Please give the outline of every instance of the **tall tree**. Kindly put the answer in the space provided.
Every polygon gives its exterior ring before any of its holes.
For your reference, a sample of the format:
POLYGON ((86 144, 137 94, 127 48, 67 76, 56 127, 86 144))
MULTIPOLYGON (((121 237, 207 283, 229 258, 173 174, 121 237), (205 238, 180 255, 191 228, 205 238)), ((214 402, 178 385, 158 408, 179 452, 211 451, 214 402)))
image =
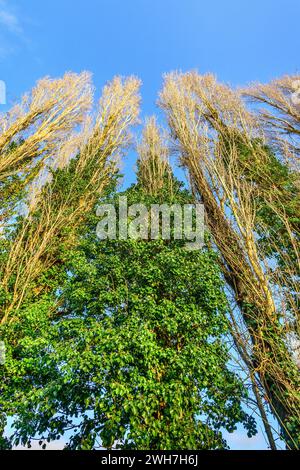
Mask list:
MULTIPOLYGON (((78 76, 71 74, 60 80, 42 80, 23 103, 26 108, 18 107, 2 118, 0 186, 3 222, 0 241, 0 337, 5 340, 7 351, 12 351, 1 371, 1 400, 0 411, 7 412, 4 398, 6 386, 18 378, 17 370, 26 374, 26 360, 19 355, 19 346, 28 340, 27 336, 34 321, 37 337, 41 336, 42 326, 45 327, 43 311, 50 322, 58 307, 55 301, 48 302, 48 297, 59 288, 65 275, 65 261, 70 250, 77 244, 88 215, 98 199, 110 185, 117 170, 118 159, 130 142, 130 127, 137 122, 139 107, 139 80, 131 76, 124 80, 118 77, 104 87, 96 115, 90 113, 91 87, 88 74, 78 76), (28 318, 26 313, 29 305, 34 305, 28 318), (16 194, 12 200, 10 194, 16 194)), ((26 388, 26 380, 18 383, 26 388)), ((7 420, 1 419, 2 428, 7 420)))
MULTIPOLYGON (((85 124, 79 135, 72 137, 65 135, 66 128, 59 128, 60 145, 56 143, 60 150, 59 156, 53 155, 54 165, 50 165, 34 180, 36 191, 32 199, 32 185, 28 189, 31 197, 23 200, 27 205, 27 214, 15 223, 15 228, 3 233, 1 259, 1 282, 2 304, 0 312, 0 321, 3 325, 22 304, 27 296, 43 291, 45 287, 41 282, 42 273, 60 263, 60 251, 62 247, 66 250, 76 242, 76 233, 85 222, 86 215, 94 205, 97 199, 109 184, 116 169, 117 158, 127 146, 130 140, 129 127, 136 122, 139 109, 138 80, 132 77, 124 81, 116 77, 111 83, 105 86, 95 121, 88 115, 80 118, 85 120, 85 124), (53 175, 54 168, 58 168, 55 179, 53 175), (65 140, 69 137, 66 149, 64 146, 65 140), (44 184, 48 180, 49 184, 44 184)), ((26 141, 11 152, 4 152, 2 161, 21 155, 20 160, 24 161, 22 146, 27 145, 26 141)), ((18 168, 18 175, 23 170, 25 174, 24 182, 29 180, 25 175, 30 175, 31 167, 18 168)), ((38 145, 43 149, 46 144, 40 135, 38 145)), ((63 110, 63 124, 67 118, 63 110)), ((73 115, 72 126, 77 125, 73 115)), ((69 104, 68 97, 63 96, 69 104)), ((55 107, 63 105, 59 102, 55 107)), ((74 107, 79 107, 77 102, 74 107)))
MULTIPOLYGON (((225 278, 233 294, 248 335, 243 343, 248 345, 247 362, 263 389, 266 399, 279 422, 287 445, 292 448, 298 447, 300 442, 299 373, 297 365, 287 345, 287 332, 284 326, 284 312, 280 304, 286 300, 278 295, 278 281, 273 277, 269 260, 261 246, 262 238, 257 231, 261 209, 259 200, 263 199, 269 210, 276 214, 276 209, 280 205, 276 188, 266 197, 266 188, 270 189, 270 172, 279 168, 275 155, 270 165, 271 158, 264 145, 264 132, 253 115, 244 106, 238 94, 227 86, 219 84, 212 75, 200 76, 196 73, 179 74, 175 73, 166 76, 164 88, 160 95, 160 103, 166 114, 174 142, 179 152, 181 163, 188 171, 195 196, 205 204, 207 224, 212 234, 220 256, 220 264, 225 278), (247 165, 240 164, 246 148, 247 165), (257 179, 247 170, 254 167, 257 179), (260 183, 267 181, 267 186, 260 183)), ((235 334, 236 343, 240 342, 243 335, 240 330, 235 334)), ((233 332, 238 322, 233 320, 233 332)), ((288 311, 293 315, 298 313, 288 311)))

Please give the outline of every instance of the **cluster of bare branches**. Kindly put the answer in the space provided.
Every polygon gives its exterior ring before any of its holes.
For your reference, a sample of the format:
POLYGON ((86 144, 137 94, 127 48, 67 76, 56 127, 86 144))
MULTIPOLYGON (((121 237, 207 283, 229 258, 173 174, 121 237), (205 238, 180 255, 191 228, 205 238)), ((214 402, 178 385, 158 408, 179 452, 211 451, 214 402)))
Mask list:
POLYGON ((168 137, 166 131, 160 130, 155 117, 149 117, 146 121, 143 131, 142 140, 137 144, 139 177, 142 187, 148 194, 155 195, 168 183, 168 187, 171 191, 172 181, 172 174, 169 159, 169 154, 168 137))
MULTIPOLYGON (((42 121, 33 138, 29 137, 11 154, 4 151, 1 155, 2 167, 13 165, 14 169, 25 172, 25 167, 28 163, 23 154, 27 148, 29 156, 36 158, 37 149, 43 149, 42 158, 52 157, 51 166, 57 168, 65 168, 65 172, 72 171, 70 182, 66 187, 55 179, 49 169, 44 166, 39 172, 33 182, 36 189, 34 198, 30 198, 28 212, 11 244, 5 265, 1 267, 2 274, 1 285, 9 300, 3 307, 0 317, 2 324, 13 318, 13 312, 17 311, 26 297, 33 289, 37 295, 45 288, 39 278, 43 272, 59 262, 59 249, 63 246, 66 251, 76 243, 76 235, 98 198, 110 182, 116 170, 118 158, 130 142, 129 127, 137 122, 139 110, 139 80, 133 77, 123 80, 118 77, 104 87, 95 122, 87 112, 89 108, 91 86, 87 84, 88 75, 72 77, 77 85, 81 84, 86 89, 87 97, 82 89, 76 89, 77 97, 70 93, 70 75, 57 82, 63 96, 62 100, 57 101, 57 96, 51 101, 51 105, 47 102, 49 117, 45 118, 46 124, 42 121), (82 123, 82 129, 76 133, 69 133, 78 123, 82 123), (61 141, 55 141, 62 132, 64 137, 61 141), (60 153, 55 159, 54 149, 60 153), (34 150, 31 142, 36 142, 34 150), (14 156, 14 163, 10 164, 14 156)), ((16 125, 12 124, 6 131, 8 136, 13 134, 11 127, 16 125)), ((37 87, 47 86, 49 82, 42 82, 37 87)))
POLYGON ((3 224, 11 206, 10 202, 14 193, 27 187, 36 177, 48 159, 60 159, 60 149, 69 139, 71 134, 83 121, 87 112, 91 108, 93 91, 90 78, 90 74, 86 73, 77 74, 67 73, 63 78, 54 80, 47 78, 40 80, 32 91, 24 96, 19 104, 15 105, 9 112, 0 117, 0 169, 1 201, 1 209, 0 216, 3 224))
POLYGON ((242 89, 240 92, 259 108, 257 116, 269 139, 275 146, 279 147, 282 156, 299 171, 300 139, 300 100, 299 96, 300 86, 300 75, 288 75, 278 79, 274 80, 268 84, 254 84, 246 89, 242 89))

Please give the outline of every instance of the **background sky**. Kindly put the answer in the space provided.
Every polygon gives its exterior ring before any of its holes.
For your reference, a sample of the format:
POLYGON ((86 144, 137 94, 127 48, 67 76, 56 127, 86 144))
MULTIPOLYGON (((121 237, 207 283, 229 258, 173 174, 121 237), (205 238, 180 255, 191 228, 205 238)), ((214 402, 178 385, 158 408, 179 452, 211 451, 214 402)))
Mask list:
POLYGON ((137 74, 143 81, 143 111, 151 114, 162 80, 162 74, 175 69, 186 70, 197 68, 200 73, 214 72, 220 80, 237 85, 257 80, 266 81, 283 74, 299 72, 300 36, 299 32, 300 0, 205 0, 4 0, 0 0, 0 78, 8 83, 8 100, 14 100, 24 91, 30 89, 37 79, 45 75, 60 76, 67 70, 79 72, 86 69, 93 72, 95 84, 100 87, 116 74, 137 74))
MULTIPOLYGON (((7 107, 17 101, 21 94, 32 88, 36 80, 44 76, 58 77, 69 71, 90 70, 94 76, 94 84, 99 89, 116 74, 127 75, 135 74, 142 79, 142 117, 157 112, 155 102, 162 83, 162 75, 168 71, 197 69, 201 73, 214 72, 220 80, 233 85, 243 85, 255 81, 265 82, 287 73, 299 73, 300 36, 299 32, 300 10, 300 0, 81 0, 0 0, 0 79, 5 81, 7 88, 7 107)), ((264 448, 264 442, 260 436, 247 441, 239 431, 231 441, 233 448, 251 447, 264 448)), ((126 181, 131 182, 134 178, 134 155, 130 154, 125 165, 126 181)))

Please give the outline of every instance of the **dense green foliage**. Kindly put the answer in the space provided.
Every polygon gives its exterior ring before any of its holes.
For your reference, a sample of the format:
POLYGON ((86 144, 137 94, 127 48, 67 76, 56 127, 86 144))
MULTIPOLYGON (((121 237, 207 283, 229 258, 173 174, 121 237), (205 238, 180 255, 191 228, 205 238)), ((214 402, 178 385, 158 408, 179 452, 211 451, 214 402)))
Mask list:
MULTIPOLYGON (((220 274, 213 252, 205 248, 202 252, 185 250, 183 241, 98 240, 95 234, 96 218, 92 216, 78 248, 66 254, 66 264, 55 287, 37 300, 31 299, 18 315, 18 321, 2 329, 9 347, 7 361, 1 372, 5 378, 1 402, 7 413, 16 415, 14 442, 27 444, 33 436, 50 440, 59 438, 69 429, 68 448, 89 449, 100 445, 109 448, 116 444, 123 448, 148 449, 209 449, 227 447, 222 435, 222 428, 232 432, 238 422, 243 422, 250 436, 256 432, 254 421, 242 409, 240 400, 247 395, 242 383, 228 367, 229 357, 225 341, 228 330, 226 315, 227 305, 220 274), (59 299, 60 307, 55 306, 59 299)), ((190 202, 190 195, 173 181, 174 192, 170 193, 166 187, 160 197, 171 202, 190 202)), ((125 193, 129 203, 145 201, 148 205, 159 200, 144 194, 138 183, 125 193)), ((108 199, 117 204, 117 197, 108 199)))

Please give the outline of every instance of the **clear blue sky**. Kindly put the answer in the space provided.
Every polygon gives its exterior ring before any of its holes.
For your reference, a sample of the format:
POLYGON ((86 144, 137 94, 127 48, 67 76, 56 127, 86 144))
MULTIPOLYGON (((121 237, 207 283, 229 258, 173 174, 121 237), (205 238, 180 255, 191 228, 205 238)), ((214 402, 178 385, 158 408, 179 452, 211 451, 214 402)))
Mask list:
POLYGON ((8 99, 14 100, 24 91, 31 88, 36 80, 44 75, 61 76, 66 70, 79 71, 86 69, 93 72, 95 84, 100 87, 115 74, 136 74, 143 79, 143 113, 152 113, 157 92, 160 87, 162 73, 176 69, 187 70, 196 68, 202 73, 210 71, 216 73, 219 79, 234 84, 243 84, 255 80, 266 81, 281 74, 299 72, 300 38, 299 30, 300 12, 300 0, 218 0, 10 0, 0 0, 0 79, 5 80, 8 88, 8 99))
MULTIPOLYGON (((162 81, 162 74, 175 69, 183 70, 196 69, 201 73, 214 72, 220 80, 236 85, 245 84, 254 80, 266 81, 286 73, 299 72, 300 36, 299 31, 300 9, 299 0, 150 0, 0 0, 0 78, 7 83, 7 104, 12 103, 25 91, 30 89, 38 78, 48 75, 53 77, 60 76, 67 70, 76 71, 89 70, 93 72, 95 85, 100 90, 104 83, 116 74, 136 74, 143 80, 143 115, 155 113, 155 103, 162 81)), ((133 180, 132 168, 134 157, 130 154, 125 165, 128 183, 133 180)))
MULTIPOLYGON (((143 115, 155 113, 155 103, 162 81, 162 74, 175 69, 183 70, 198 69, 200 73, 213 72, 223 81, 236 85, 241 85, 253 81, 266 81, 284 74, 299 72, 300 40, 299 28, 300 14, 300 4, 299 0, 147 0, 0 0, 0 79, 6 82, 8 104, 16 101, 21 94, 32 87, 37 79, 47 75, 54 77, 60 76, 66 71, 90 70, 94 75, 94 83, 99 88, 116 74, 136 74, 142 79, 143 115)), ((131 155, 125 167, 128 181, 133 178, 132 167, 133 159, 131 155)), ((241 447, 243 438, 239 434, 233 446, 241 447)), ((260 439, 254 438, 257 447, 264 446, 260 439)))

